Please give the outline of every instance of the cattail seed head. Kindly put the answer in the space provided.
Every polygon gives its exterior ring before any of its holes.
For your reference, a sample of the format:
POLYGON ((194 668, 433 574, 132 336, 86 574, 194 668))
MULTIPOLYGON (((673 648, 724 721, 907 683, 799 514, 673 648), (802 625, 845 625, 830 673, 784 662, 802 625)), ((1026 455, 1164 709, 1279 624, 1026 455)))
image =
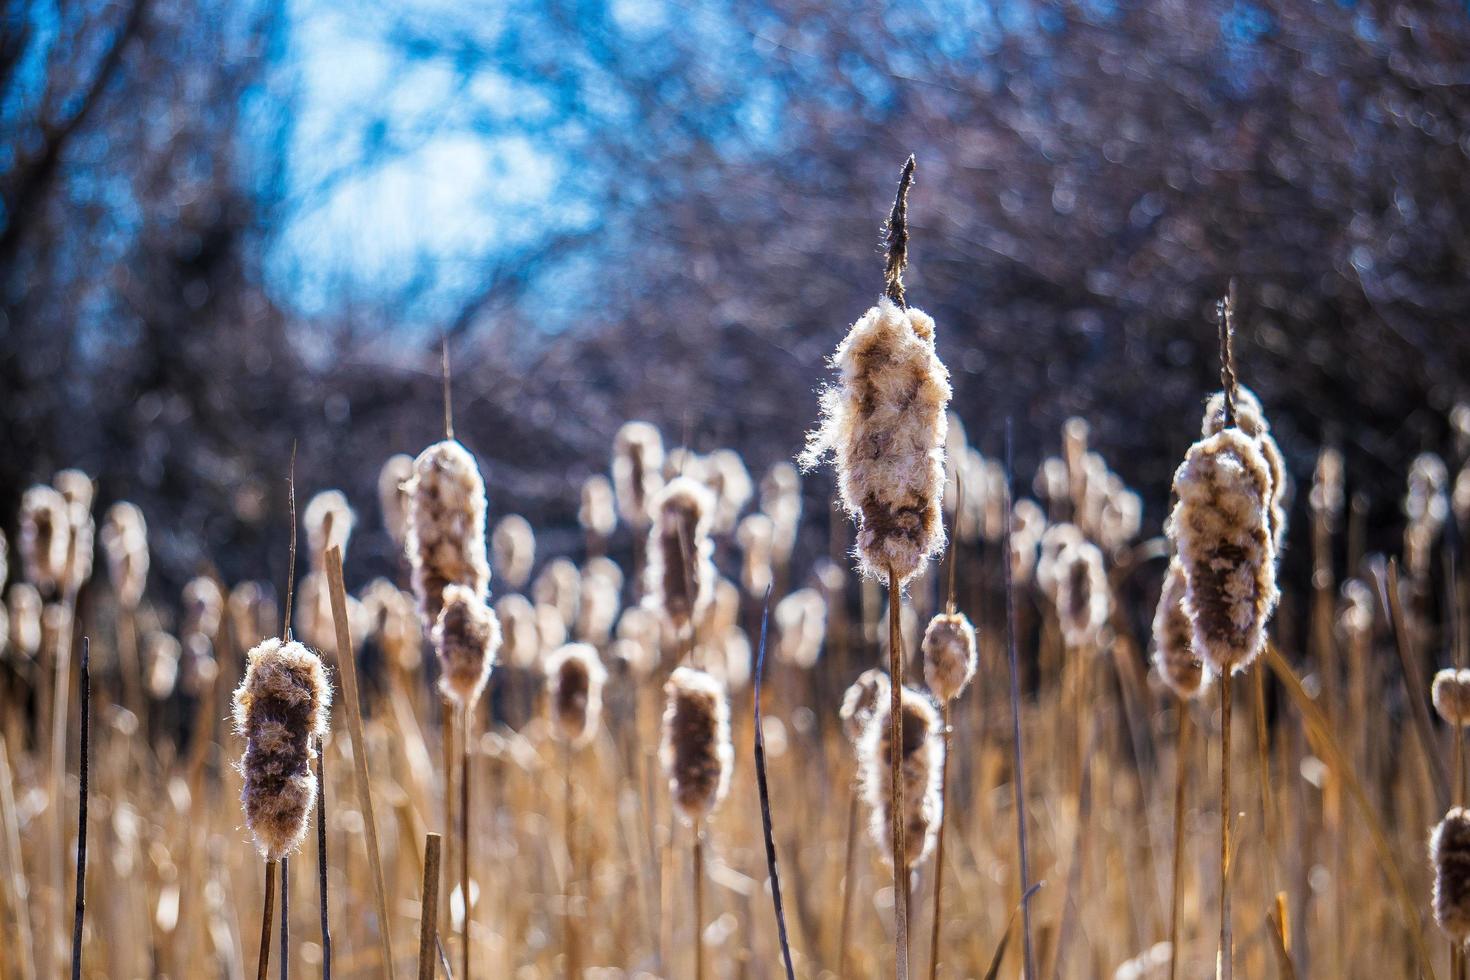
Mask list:
POLYGON ((540 653, 548 653, 565 644, 569 638, 566 622, 560 611, 554 606, 546 604, 534 605, 534 610, 540 653))
POLYGON ((1435 828, 1430 839, 1430 858, 1434 873, 1433 904, 1435 918, 1442 931, 1455 942, 1463 944, 1470 938, 1470 810, 1454 806, 1435 828))
MULTIPOLYGON (((1313 480, 1309 496, 1309 507, 1328 531, 1335 529, 1339 523, 1345 502, 1344 479, 1344 461, 1340 451, 1331 447, 1325 447, 1320 452, 1314 469, 1313 480)), ((1467 485, 1467 494, 1470 494, 1470 485, 1467 485)))
POLYGON ((975 629, 963 613, 956 612, 951 614, 937 614, 928 624, 922 642, 923 664, 925 681, 931 692, 943 703, 957 698, 974 676, 978 666, 978 655, 975 629))
POLYGON ((144 593, 150 562, 146 522, 141 510, 134 504, 124 501, 113 504, 108 510, 100 534, 101 542, 108 567, 109 575, 120 605, 126 609, 136 609, 144 593))
POLYGON ((175 637, 162 631, 154 631, 145 638, 143 645, 144 686, 149 696, 156 701, 169 699, 176 687, 182 653, 182 645, 175 637))
POLYGON ((1432 701, 1437 712, 1446 722, 1459 727, 1470 727, 1470 669, 1458 669, 1446 668, 1437 672, 1432 681, 1432 701))
POLYGON ((587 533, 605 541, 615 530, 617 517, 613 488, 607 477, 600 474, 593 474, 584 481, 581 490, 581 502, 578 513, 579 524, 587 533))
POLYGON ((618 513, 629 526, 636 530, 646 528, 651 520, 650 501, 663 485, 661 470, 664 460, 663 440, 657 429, 647 422, 632 421, 623 425, 615 435, 611 468, 618 513))
POLYGON ((67 502, 59 492, 47 485, 36 485, 26 491, 20 504, 18 548, 25 578, 43 594, 55 594, 60 587, 65 570, 70 533, 67 502))
MULTIPOLYGON (((646 608, 639 606, 629 606, 619 616, 615 632, 618 643, 629 642, 637 644, 641 649, 641 655, 637 660, 638 664, 648 663, 648 669, 643 673, 651 673, 660 660, 662 624, 658 616, 646 608)), ((629 651, 624 650, 624 656, 632 665, 633 659, 627 656, 629 651)))
POLYGON ((892 572, 902 584, 945 545, 942 512, 946 410, 951 394, 948 372, 935 354, 935 322, 918 309, 905 309, 884 298, 855 324, 837 349, 831 364, 840 372, 839 383, 823 392, 821 426, 809 436, 801 465, 811 468, 830 455, 834 459, 842 505, 857 523, 856 557, 863 574, 885 582, 892 572))
POLYGON ((1181 699, 1190 699, 1199 695, 1210 679, 1202 662, 1193 652, 1191 623, 1184 610, 1185 579, 1182 565, 1175 559, 1170 562, 1164 580, 1160 598, 1153 621, 1153 660, 1161 678, 1181 699))
POLYGON ((582 641, 599 647, 606 645, 619 611, 619 598, 618 591, 614 584, 601 575, 582 575, 578 595, 578 610, 576 618, 576 635, 582 641))
POLYGON ((496 570, 510 589, 517 590, 524 588, 529 579, 535 560, 535 534, 531 525, 522 515, 508 514, 497 523, 492 534, 492 548, 496 570))
POLYGON ((675 805, 686 822, 692 825, 704 820, 723 799, 728 790, 733 762, 726 688, 709 673, 689 667, 678 667, 665 684, 666 705, 662 725, 661 759, 669 780, 670 789, 675 805))
POLYGON ((525 597, 517 593, 509 593, 500 597, 495 603, 496 616, 501 626, 502 639, 501 656, 505 662, 516 668, 528 669, 534 665, 541 652, 541 644, 537 622, 536 610, 525 597))
POLYGON ((415 613, 413 599, 387 579, 378 578, 370 582, 359 600, 366 627, 363 634, 373 636, 386 659, 406 673, 416 672, 422 664, 422 630, 415 613))
POLYGON ((620 566, 613 560, 604 555, 590 557, 584 564, 582 571, 582 577, 584 581, 589 578, 598 577, 609 583, 620 598, 625 581, 625 576, 620 566))
POLYGON ((774 613, 778 637, 776 652, 779 659, 800 669, 810 669, 815 665, 821 653, 827 630, 827 604, 821 593, 814 588, 803 588, 790 593, 777 604, 774 613))
POLYGON ((407 485, 411 503, 407 531, 407 549, 411 563, 413 585, 422 618, 427 625, 438 621, 446 585, 455 584, 466 588, 482 605, 488 593, 490 574, 485 545, 486 498, 484 484, 473 456, 458 441, 446 440, 427 447, 414 462, 414 473, 407 485))
POLYGON ((263 857, 270 862, 289 855, 301 842, 318 789, 311 763, 316 757, 315 741, 327 735, 331 702, 331 688, 321 659, 300 643, 266 639, 249 652, 246 674, 234 694, 234 719, 237 732, 247 741, 239 768, 244 778, 242 800, 247 824, 263 857))
POLYGON ((844 734, 855 746, 866 731, 871 720, 881 704, 888 704, 890 697, 888 675, 880 669, 872 668, 863 672, 845 691, 839 712, 844 734))
POLYGON ((794 549, 802 512, 800 473, 794 465, 783 461, 773 465, 762 479, 760 485, 760 511, 772 521, 772 556, 777 563, 784 564, 789 561, 794 549))
POLYGON ((1274 544, 1269 525, 1270 475, 1256 441, 1239 428, 1227 428, 1192 445, 1174 478, 1176 502, 1167 527, 1185 574, 1184 608, 1193 625, 1193 650, 1218 674, 1246 668, 1259 654, 1265 643, 1265 625, 1277 603, 1274 544))
POLYGON ((64 594, 76 595, 91 577, 94 560, 95 525, 91 512, 95 488, 91 478, 80 470, 70 469, 58 472, 52 482, 65 501, 67 520, 66 556, 59 583, 64 594))
POLYGON ((595 648, 585 642, 563 645, 547 658, 545 667, 549 701, 557 735, 576 749, 586 744, 596 735, 602 707, 602 693, 606 672, 595 648))
POLYGON ((710 454, 705 460, 706 466, 704 481, 714 494, 715 507, 712 519, 712 532, 721 535, 732 533, 735 529, 741 513, 753 495, 754 489, 749 472, 739 454, 731 449, 719 449, 710 454))
POLYGON ((449 585, 444 588, 442 608, 431 635, 441 667, 440 689, 446 698, 463 708, 470 709, 476 704, 487 682, 501 643, 500 627, 496 615, 485 603, 481 595, 463 585, 449 585))
POLYGON ((377 485, 378 500, 384 526, 393 542, 400 550, 404 548, 410 501, 407 485, 412 478, 414 470, 414 458, 406 454, 394 454, 385 462, 379 473, 377 485))
POLYGON ((1055 603, 1062 569, 1061 560, 1064 551, 1086 540, 1076 526, 1068 522, 1048 526, 1040 537, 1036 571, 1036 581, 1043 594, 1055 603))
POLYGON ((569 630, 575 622, 578 613, 581 584, 581 574, 574 563, 565 558, 556 558, 546 565, 533 583, 531 597, 537 605, 551 606, 557 609, 569 630))
POLYGON ((774 538, 774 522, 763 513, 753 513, 742 519, 737 527, 736 538, 742 552, 741 573, 741 585, 750 596, 762 596, 772 581, 772 569, 774 538))
POLYGON ((1047 528, 1045 512, 1035 501, 1025 498, 1016 501, 1013 509, 1011 535, 1011 558, 1013 579, 1019 586, 1031 582, 1037 571, 1038 548, 1047 528))
POLYGON ((715 572, 711 558, 713 547, 709 535, 713 499, 707 488, 687 477, 676 477, 663 488, 650 504, 654 517, 647 550, 646 601, 664 614, 675 627, 680 629, 698 620, 713 597, 715 572))
MULTIPOLYGON (((924 694, 906 687, 902 691, 902 768, 907 864, 912 871, 932 850, 941 812, 940 789, 940 772, 944 751, 938 716, 933 704, 924 694)), ((891 859, 889 852, 891 823, 889 807, 893 786, 892 780, 889 699, 880 700, 858 745, 863 796, 870 808, 870 833, 880 852, 891 859)))
POLYGON ((43 605, 39 592, 29 582, 15 582, 10 588, 8 594, 10 648, 15 655, 32 660, 40 650, 42 639, 42 620, 43 605))
POLYGON ((1080 541, 1062 551, 1056 562, 1056 606, 1064 640, 1070 646, 1076 648, 1095 648, 1101 645, 1103 631, 1112 613, 1112 597, 1100 550, 1089 541, 1080 541))
POLYGON ((314 495, 307 505, 303 514, 303 526, 307 533, 308 551, 311 568, 317 571, 325 571, 325 553, 333 547, 339 548, 344 558, 349 540, 356 521, 356 517, 344 494, 337 490, 327 490, 314 495))
MULTIPOLYGON (((1255 441, 1265 463, 1269 479, 1267 519, 1273 545, 1273 559, 1278 558, 1283 545, 1286 528, 1286 513, 1285 502, 1289 487, 1289 480, 1281 452, 1273 436, 1259 400, 1249 388, 1240 385, 1236 390, 1233 407, 1236 428, 1255 441)), ((1207 437, 1215 435, 1224 428, 1224 392, 1215 392, 1208 401, 1202 427, 1202 436, 1207 437)))

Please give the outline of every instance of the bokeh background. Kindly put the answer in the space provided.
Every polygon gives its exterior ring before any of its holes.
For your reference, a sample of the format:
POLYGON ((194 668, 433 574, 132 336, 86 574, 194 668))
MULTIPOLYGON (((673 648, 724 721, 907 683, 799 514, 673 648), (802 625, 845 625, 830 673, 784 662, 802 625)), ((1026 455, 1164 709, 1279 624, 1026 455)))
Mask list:
MULTIPOLYGON (((575 548, 577 492, 585 475, 606 468, 612 431, 628 417, 657 422, 670 444, 739 448, 753 473, 796 453, 814 416, 825 355, 882 288, 879 233, 903 158, 916 153, 909 299, 935 315, 959 413, 981 451, 998 456, 1007 417, 1014 420, 1018 480, 1026 483, 1072 413, 1092 421, 1092 443, 1143 496, 1153 525, 1217 371, 1213 301, 1237 277, 1242 378, 1261 395, 1298 485, 1324 443, 1344 449, 1350 490, 1366 495, 1395 546, 1404 475, 1417 452, 1450 448, 1450 409, 1466 392, 1470 298, 1470 13, 1463 2, 1128 0, 903 3, 523 0, 369 2, 312 0, 5 0, 0 39, 0 514, 9 523, 24 487, 70 465, 99 477, 98 512, 114 499, 136 500, 150 517, 156 588, 174 589, 193 573, 284 579, 287 463, 296 442, 299 494, 341 486, 364 514, 353 576, 389 567, 391 546, 374 518, 376 471, 390 452, 416 452, 440 432, 439 343, 446 337, 454 365, 456 430, 486 468, 493 514, 526 513, 551 553, 575 548)), ((828 476, 807 480, 809 551, 823 550, 828 476)))

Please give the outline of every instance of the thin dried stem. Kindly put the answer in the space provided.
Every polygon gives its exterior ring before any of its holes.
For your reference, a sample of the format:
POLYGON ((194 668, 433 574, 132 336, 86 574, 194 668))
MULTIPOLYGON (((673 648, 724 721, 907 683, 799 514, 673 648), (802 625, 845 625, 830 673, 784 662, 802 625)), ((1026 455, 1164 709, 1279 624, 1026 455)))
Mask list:
POLYGON ((1192 727, 1187 703, 1181 699, 1177 703, 1179 718, 1178 738, 1176 748, 1176 777, 1173 831, 1173 863, 1169 929, 1170 953, 1169 980, 1177 980, 1180 955, 1179 938, 1179 925, 1182 877, 1184 866, 1184 820, 1186 804, 1190 735, 1192 727))
POLYGON ((455 439, 453 424, 451 388, 451 378, 447 335, 441 338, 441 371, 443 395, 444 429, 446 441, 455 439))
MULTIPOLYGON (((754 724, 754 750, 758 790, 762 816, 762 826, 775 915, 777 922, 779 939, 787 980, 794 980, 794 967, 790 951, 777 862, 766 768, 761 696, 767 641, 771 589, 768 584, 762 615, 760 641, 756 667, 753 716, 754 724)), ((848 906, 844 900, 844 917, 848 906)), ((851 835, 849 841, 849 858, 851 845, 851 835)))
POLYGON ((322 948, 323 980, 331 980, 332 950, 329 915, 328 870, 328 855, 326 825, 326 785, 324 767, 325 748, 324 740, 318 739, 317 746, 318 750, 317 769, 318 789, 316 809, 317 829, 319 913, 322 948))
POLYGON ((929 967, 929 980, 935 980, 939 961, 942 915, 942 889, 944 876, 945 832, 948 814, 948 770, 952 738, 951 719, 951 703, 947 700, 942 707, 942 731, 944 754, 941 762, 940 801, 940 816, 936 843, 934 873, 934 889, 929 967))
POLYGON ((292 613, 297 555, 297 522, 294 477, 297 445, 294 439, 288 473, 288 500, 290 521, 288 565, 286 579, 286 594, 282 624, 282 640, 290 640, 292 633, 292 613))
POLYGON ((90 699, 89 638, 84 636, 80 680, 80 741, 78 839, 71 973, 73 980, 80 980, 82 963, 82 943, 85 914, 85 895, 87 847, 90 738, 90 699))
POLYGON ((280 980, 289 980, 289 858, 283 857, 280 862, 280 980))
POLYGON ((899 185, 890 216, 884 228, 886 252, 885 292, 889 299, 900 306, 905 306, 905 293, 902 278, 907 262, 908 229, 906 220, 907 212, 907 195, 911 185, 916 164, 915 157, 911 154, 906 161, 901 172, 899 185))
POLYGON ((695 980, 704 980, 704 963, 702 938, 703 928, 703 826, 695 826, 692 848, 693 884, 694 925, 692 940, 693 953, 695 964, 695 980))
POLYGON ((470 847, 469 824, 470 774, 470 713, 467 705, 461 705, 459 709, 461 734, 459 831, 460 841, 460 894, 462 906, 461 931, 461 980, 470 980, 470 935, 471 905, 469 887, 470 847))
POLYGON ((904 673, 901 626, 901 585, 896 570, 889 566, 889 634, 890 712, 889 722, 891 779, 890 808, 895 923, 895 966, 897 980, 908 980, 908 893, 904 811, 902 712, 902 692, 904 673))
POLYGON ((435 980, 436 954, 438 930, 438 897, 442 847, 442 836, 432 832, 425 835, 425 856, 421 892, 421 914, 417 980, 435 980))
POLYGON ((267 980, 270 954, 270 942, 274 903, 276 868, 276 862, 267 860, 266 871, 258 961, 257 980, 267 980))
POLYGON ((855 781, 850 786, 842 891, 842 901, 839 931, 839 977, 848 976, 849 937, 855 866, 856 845, 859 810, 859 791, 855 781))
POLYGON ((1231 980, 1233 973, 1233 959, 1230 904, 1231 817, 1230 798, 1231 675, 1227 672, 1220 678, 1221 730, 1221 763, 1220 796, 1221 832, 1220 865, 1220 934, 1217 958, 1217 976, 1222 980, 1231 980))

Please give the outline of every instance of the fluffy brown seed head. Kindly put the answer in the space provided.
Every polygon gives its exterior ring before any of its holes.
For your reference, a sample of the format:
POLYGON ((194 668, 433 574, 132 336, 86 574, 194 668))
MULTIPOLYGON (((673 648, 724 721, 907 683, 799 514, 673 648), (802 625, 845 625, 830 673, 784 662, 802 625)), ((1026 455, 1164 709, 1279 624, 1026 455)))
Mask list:
POLYGON ((623 425, 615 435, 611 467, 618 512, 624 521, 635 530, 646 528, 651 520, 650 502, 662 485, 661 471, 664 460, 663 440, 657 429, 647 422, 633 421, 623 425))
POLYGON ((753 495, 754 489, 749 472, 739 454, 732 449, 718 449, 706 457, 704 480, 715 496, 715 508, 712 521, 712 532, 721 535, 733 533, 741 513, 753 495))
POLYGON ((809 669, 816 665, 826 637, 827 619, 826 600, 818 590, 809 587, 796 590, 785 597, 777 604, 774 614, 778 637, 776 652, 779 659, 800 669, 809 669))
POLYGON ((500 597, 495 604, 496 616, 501 625, 502 639, 501 655, 504 662, 516 668, 528 669, 536 663, 541 651, 541 646, 535 609, 525 597, 517 593, 509 593, 500 597))
POLYGON ((886 582, 891 570, 902 584, 943 548, 945 538, 942 518, 946 410, 951 394, 948 372, 935 354, 934 320, 917 309, 904 309, 884 298, 855 324, 834 355, 832 364, 840 373, 839 382, 822 393, 822 425, 810 435, 800 462, 810 469, 829 456, 834 460, 841 503, 857 524, 856 557, 863 574, 886 582))
POLYGON ((1069 646, 1076 648, 1096 648, 1101 644, 1103 631, 1112 612, 1112 597, 1100 550, 1089 541, 1080 541, 1062 550, 1056 562, 1056 607, 1064 639, 1069 646))
POLYGON ((581 502, 578 513, 579 525, 588 533, 600 539, 605 539, 613 533, 616 525, 616 514, 614 493, 609 479, 601 474, 593 474, 584 481, 581 490, 581 502))
POLYGON ((247 741, 239 768, 244 778, 242 801, 247 823, 265 860, 277 860, 290 854, 301 842, 318 789, 311 763, 316 757, 315 742, 327 734, 331 702, 331 687, 320 658, 300 643, 266 639, 249 652, 246 673, 233 698, 235 729, 247 741))
POLYGON ((675 805, 686 822, 696 824, 706 818, 723 799, 728 790, 733 760, 726 688, 709 673, 689 667, 678 667, 665 684, 666 705, 662 725, 661 759, 669 780, 670 790, 675 805))
POLYGON ((101 543, 108 566, 109 575, 120 605, 126 609, 135 609, 141 600, 145 588, 150 562, 146 522, 141 510, 134 504, 124 501, 113 504, 107 512, 100 534, 101 543))
POLYGON ((466 709, 473 708, 484 689, 500 646, 501 636, 498 619, 479 594, 469 588, 458 585, 449 585, 444 589, 442 608, 431 635, 441 668, 440 690, 449 700, 466 709))
POLYGON ((67 502, 59 492, 50 486, 36 485, 25 491, 20 504, 18 547, 24 575, 28 581, 44 594, 54 594, 60 589, 65 571, 70 533, 67 502))
POLYGON ((550 707, 557 735, 574 747, 582 747, 596 735, 602 707, 602 693, 606 672, 595 648, 585 642, 563 645, 547 658, 545 667, 550 707))
POLYGON ((1184 610, 1185 579, 1182 565, 1176 559, 1171 561, 1165 576, 1160 598, 1153 621, 1153 660, 1161 678, 1180 698, 1189 699, 1199 695, 1208 681, 1209 676, 1201 660, 1194 654, 1192 646, 1192 625, 1184 610))
POLYGON ((143 642, 143 658, 144 686, 150 697, 159 702, 170 697, 176 687, 182 653, 182 645, 175 637, 162 631, 154 631, 146 636, 143 642))
POLYGON ((1047 529, 1045 513, 1038 503, 1026 498, 1018 499, 1013 508, 1011 535, 1011 552, 1012 572, 1015 583, 1023 586, 1032 581, 1036 572, 1039 544, 1047 529))
POLYGON ((404 672, 416 672, 422 663, 422 630, 417 619, 412 598, 387 579, 378 578, 371 581, 360 597, 360 604, 365 622, 364 635, 372 635, 386 659, 404 672))
POLYGON ((184 634, 197 633, 209 638, 215 637, 219 631, 224 610, 225 598, 222 590, 215 580, 207 576, 198 576, 187 583, 183 591, 182 600, 184 616, 184 634))
POLYGON ((1218 674, 1246 668, 1260 654, 1265 642, 1265 626, 1277 603, 1274 546, 1269 524, 1270 474, 1257 442, 1239 428, 1228 428, 1193 445, 1173 477, 1177 500, 1166 530, 1174 542, 1185 578, 1184 608, 1193 625, 1193 650, 1218 674))
POLYGON ((545 604, 537 604, 534 609, 540 653, 547 653, 565 644, 569 638, 565 619, 556 607, 545 604))
POLYGON ((412 478, 414 470, 414 458, 406 454, 394 454, 385 462, 379 473, 377 485, 378 500, 384 526, 393 542, 400 550, 404 549, 410 501, 407 485, 412 478))
POLYGON ((789 560, 794 549, 802 512, 800 475, 796 467, 786 462, 778 462, 769 469, 760 484, 760 511, 772 521, 772 555, 774 560, 783 564, 789 560))
POLYGON ((1314 472, 1312 485, 1309 495, 1309 507, 1328 530, 1335 529, 1339 522, 1345 501, 1344 482, 1344 464, 1341 452, 1331 447, 1325 447, 1319 453, 1314 472))
MULTIPOLYGON (((1269 478, 1267 520, 1273 544, 1274 558, 1278 558, 1283 547, 1286 528, 1286 499, 1289 488, 1289 480, 1282 455, 1273 436, 1259 400, 1249 388, 1241 386, 1236 391, 1234 406, 1235 426, 1255 441, 1265 462, 1269 478)), ((1215 435, 1224 427, 1224 392, 1215 392, 1208 401, 1202 427, 1202 436, 1207 437, 1215 435)))
POLYGON ((1069 523, 1053 524, 1044 530, 1039 541, 1039 552, 1035 569, 1037 585, 1045 596, 1056 602, 1060 575, 1062 571, 1061 558, 1065 550, 1084 541, 1083 536, 1076 526, 1069 523))
POLYGON ((1446 668, 1437 672, 1432 683, 1432 701, 1437 712, 1446 722, 1459 727, 1470 727, 1470 669, 1458 669, 1446 668))
POLYGON ((753 513, 742 519, 737 528, 736 537, 742 553, 741 574, 741 585, 750 596, 763 596, 772 579, 772 569, 774 534, 774 522, 764 513, 753 513))
MULTIPOLYGON (((928 697, 905 686, 902 692, 902 767, 907 864, 911 870, 926 858, 932 848, 941 813, 940 772, 944 751, 937 711, 928 697)), ((889 805, 893 786, 892 780, 889 699, 884 698, 878 704, 858 745, 859 761, 863 795, 870 810, 870 833, 880 852, 890 858, 891 829, 889 805)))
POLYGON ((1433 907, 1437 923, 1449 938, 1463 945, 1470 937, 1470 810, 1454 806, 1435 828, 1430 839, 1430 858, 1434 874, 1433 907))
POLYGON ((929 623, 922 641, 922 649, 925 681, 931 692, 943 703, 957 698, 974 676, 978 665, 978 655, 975 629, 963 612, 937 614, 929 623))
POLYGON ((492 549, 496 571, 500 574, 506 586, 515 590, 522 589, 529 580, 535 561, 535 534, 531 525, 522 515, 510 514, 501 519, 495 526, 492 536, 492 549))
POLYGON ((556 608, 569 630, 575 622, 578 614, 581 583, 581 574, 574 563, 565 558, 556 558, 546 565, 533 583, 531 596, 536 605, 547 605, 556 608))
POLYGON ((687 477, 677 477, 666 485, 650 504, 655 517, 648 542, 645 593, 649 604, 663 613, 675 627, 681 629, 700 618, 713 596, 715 573, 711 558, 713 547, 709 537, 713 500, 707 488, 687 477))
POLYGON ((407 549, 411 563, 413 586, 423 621, 429 625, 438 621, 446 585, 454 584, 467 588, 482 605, 488 593, 490 574, 485 545, 486 498, 484 484, 473 456, 458 441, 446 440, 427 447, 414 462, 414 473, 407 486, 411 502, 407 531, 407 549))
POLYGON ((619 597, 617 587, 602 575, 582 575, 578 597, 578 612, 576 618, 576 635, 580 640, 600 647, 606 645, 619 611, 619 597))
POLYGON ((344 494, 337 490, 327 490, 314 495, 307 504, 302 518, 307 537, 310 566, 317 571, 325 571, 325 553, 332 547, 339 547, 345 560, 347 546, 356 521, 356 517, 344 494))
POLYGON ((849 740, 856 745, 866 731, 871 720, 881 704, 888 704, 890 696, 888 675, 880 669, 872 668, 863 672, 845 691, 839 711, 844 733, 849 740))
POLYGON ((39 592, 29 582, 17 582, 10 587, 8 594, 10 647, 13 653, 27 659, 33 659, 39 651, 42 640, 42 626, 41 622, 43 605, 39 592))
POLYGON ((59 585, 65 594, 75 595, 91 577, 94 560, 95 525, 91 512, 95 489, 91 478, 79 470, 69 469, 58 472, 52 482, 66 503, 67 527, 66 556, 59 585))
POLYGON ((604 555, 589 558, 584 564, 582 571, 582 576, 584 580, 595 577, 600 578, 610 584, 620 598, 625 581, 625 576, 620 566, 613 560, 604 555))

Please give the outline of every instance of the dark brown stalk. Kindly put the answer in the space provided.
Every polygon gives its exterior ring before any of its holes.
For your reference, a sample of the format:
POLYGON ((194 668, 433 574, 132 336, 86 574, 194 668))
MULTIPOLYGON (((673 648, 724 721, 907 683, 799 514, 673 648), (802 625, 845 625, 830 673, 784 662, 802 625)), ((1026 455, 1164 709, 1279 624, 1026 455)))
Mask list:
POLYGON ((891 832, 895 921, 895 975, 898 980, 908 980, 908 891, 904 812, 904 792, 902 766, 902 708, 901 701, 904 673, 901 627, 901 585, 896 572, 889 566, 889 593, 890 741, 891 791, 889 800, 891 832))
POLYGON ((850 925, 859 805, 859 795, 855 780, 850 786, 850 793, 842 886, 842 904, 839 930, 838 977, 847 977, 850 925))
POLYGON ((695 980, 704 980, 704 961, 702 943, 703 919, 703 828, 697 825, 693 830, 694 837, 692 848, 694 925, 692 943, 695 966, 695 980))
MULTIPOLYGON (((754 695, 754 751, 758 790, 761 808, 763 833, 775 915, 777 922, 779 939, 787 980, 794 980, 794 968, 790 950, 782 899, 766 770, 762 717, 762 684, 767 644, 767 632, 771 590, 768 585, 765 598, 761 622, 760 641, 756 669, 754 695)), ((851 821, 849 827, 849 856, 851 847, 851 821)), ((848 905, 844 902, 844 917, 848 905)))
POLYGON ((898 189, 889 218, 884 228, 886 251, 885 292, 888 298, 900 306, 905 306, 905 294, 902 277, 907 264, 908 231, 906 221, 907 195, 912 182, 916 161, 912 153, 903 166, 898 189))
POLYGON ((1170 941, 1170 961, 1169 980, 1177 980, 1180 955, 1179 942, 1179 920, 1184 849, 1184 822, 1191 722, 1187 703, 1181 699, 1177 702, 1179 725, 1176 749, 1176 784, 1173 832, 1173 862, 1169 933, 1170 941))
POLYGON ((1395 646, 1406 681, 1406 695, 1423 757, 1436 792, 1437 810, 1446 810, 1452 787, 1441 750, 1437 748, 1425 695, 1430 689, 1417 653, 1411 646, 1409 625, 1404 617, 1397 560, 1391 558, 1385 571, 1381 563, 1376 563, 1373 572, 1383 606, 1389 613, 1390 627, 1395 639, 1395 646))
POLYGON ((1220 936, 1217 960, 1219 980, 1233 980, 1233 959, 1230 904, 1230 848, 1231 842, 1230 775, 1231 689, 1231 677, 1228 670, 1220 677, 1221 729, 1221 790, 1220 803, 1221 825, 1220 874, 1220 936))
POLYGON ((1002 568, 1007 610, 1007 648, 1010 678, 1010 694, 1015 775, 1013 785, 1016 811, 1024 949, 1024 965, 1023 980, 1037 977, 1032 934, 1029 900, 1034 890, 1030 882, 1025 800, 1025 776, 1020 697, 1017 615, 1012 565, 1009 559, 1013 529, 1012 492, 1013 470, 1012 420, 1008 417, 1006 423, 1005 454, 1005 515, 1002 568))
POLYGON ((80 740, 78 842, 75 903, 72 949, 72 980, 80 980, 82 961, 82 943, 85 913, 85 894, 87 847, 89 774, 90 714, 89 638, 84 636, 80 680, 80 740))
POLYGON ((332 946, 329 917, 328 882, 328 857, 326 823, 326 785, 324 769, 325 741, 318 738, 318 750, 317 769, 318 789, 316 810, 317 831, 319 912, 323 962, 323 980, 331 980, 332 946))
POLYGON ((260 941, 258 959, 257 980, 267 980, 270 954, 270 941, 273 913, 276 870, 276 862, 267 860, 260 941))
POLYGON ((421 894, 421 913, 417 980, 435 980, 439 883, 441 860, 441 834, 427 833, 425 843, 425 855, 421 894))
POLYGON ((289 858, 282 856, 280 863, 280 980, 289 980, 289 858))
MULTIPOLYGON (((944 753, 941 763, 940 802, 940 818, 937 833, 934 872, 934 889, 930 955, 929 964, 929 980, 936 980, 940 947, 942 912, 942 888, 944 873, 945 832, 948 814, 948 776, 949 760, 952 738, 950 702, 946 701, 942 707, 942 729, 944 753)), ((951 609, 953 604, 951 590, 951 609)))
POLYGON ((1235 404, 1237 385, 1233 355, 1233 339, 1234 327, 1233 320, 1235 289, 1235 281, 1232 277, 1226 296, 1217 303, 1217 317, 1219 328, 1221 379, 1223 398, 1223 428, 1235 427, 1235 404))

